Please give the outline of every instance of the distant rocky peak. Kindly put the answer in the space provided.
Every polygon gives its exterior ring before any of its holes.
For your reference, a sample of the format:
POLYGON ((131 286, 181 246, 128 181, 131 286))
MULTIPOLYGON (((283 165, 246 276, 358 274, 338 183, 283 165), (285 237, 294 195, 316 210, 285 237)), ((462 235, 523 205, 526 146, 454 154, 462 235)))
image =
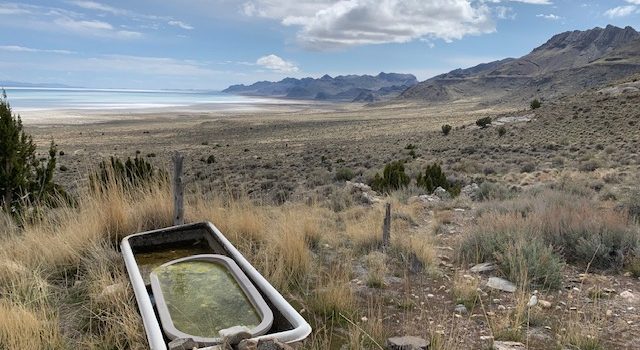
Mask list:
POLYGON ((559 50, 567 48, 572 48, 581 51, 591 47, 600 50, 605 50, 610 48, 614 49, 622 46, 633 40, 640 38, 640 34, 633 28, 628 26, 624 28, 620 28, 609 24, 606 28, 597 27, 586 31, 570 31, 558 34, 554 36, 544 44, 532 51, 537 52, 545 50, 559 50))

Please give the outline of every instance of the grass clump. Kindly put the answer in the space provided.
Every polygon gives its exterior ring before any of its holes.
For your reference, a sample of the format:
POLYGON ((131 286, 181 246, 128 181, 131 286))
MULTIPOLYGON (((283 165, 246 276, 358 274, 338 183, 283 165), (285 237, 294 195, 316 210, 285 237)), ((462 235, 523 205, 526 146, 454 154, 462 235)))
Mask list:
POLYGON ((465 277, 460 274, 456 274, 453 281, 453 286, 452 291, 454 300, 456 304, 461 304, 465 306, 468 310, 472 311, 478 302, 480 297, 478 290, 479 286, 479 279, 469 276, 465 277))
POLYGON ((339 168, 337 169, 334 177, 336 181, 348 181, 352 180, 355 176, 355 175, 354 171, 350 168, 344 167, 343 168, 339 168))
POLYGON ((469 233, 463 240, 460 247, 462 261, 476 263, 491 261, 496 261, 501 272, 508 279, 521 286, 528 284, 541 288, 559 288, 561 284, 563 263, 561 257, 556 254, 551 246, 547 245, 541 237, 535 235, 528 221, 515 214, 497 214, 493 213, 480 218, 473 232, 469 233))
POLYGON ((374 251, 368 254, 365 258, 366 265, 368 270, 366 283, 370 287, 376 288, 380 288, 384 287, 384 279, 387 272, 387 258, 385 254, 381 252, 374 251))
POLYGON ((109 161, 104 160, 100 163, 96 172, 90 175, 90 184, 93 189, 106 190, 111 183, 123 186, 128 188, 153 184, 159 181, 164 181, 168 179, 168 173, 162 169, 158 169, 149 162, 142 158, 135 156, 134 160, 129 157, 124 162, 116 157, 110 157, 109 161))

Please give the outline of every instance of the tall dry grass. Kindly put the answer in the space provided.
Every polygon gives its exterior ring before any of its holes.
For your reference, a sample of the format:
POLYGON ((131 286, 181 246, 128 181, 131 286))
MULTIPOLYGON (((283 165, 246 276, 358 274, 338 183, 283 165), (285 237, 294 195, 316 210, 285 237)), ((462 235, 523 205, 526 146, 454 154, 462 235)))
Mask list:
MULTIPOLYGON (((0 218, 4 224, 0 229, 0 312, 11 316, 0 317, 0 348, 31 349, 62 349, 76 347, 91 349, 145 349, 146 340, 131 288, 118 248, 119 241, 128 234, 172 225, 172 195, 166 183, 153 183, 135 189, 108 182, 103 188, 88 190, 79 195, 76 205, 39 209, 19 220, 24 225, 19 228, 12 219, 4 215, 0 218)), ((360 340, 368 344, 365 333, 374 334, 377 342, 383 333, 382 316, 362 304, 352 289, 352 257, 364 251, 369 252, 378 247, 381 239, 382 211, 379 206, 370 207, 350 206, 339 212, 321 204, 296 202, 277 206, 260 204, 248 198, 196 193, 186 197, 186 221, 194 222, 206 220, 213 222, 272 284, 307 311, 306 316, 322 334, 315 334, 312 341, 320 348, 333 341, 333 328, 349 329, 341 315, 356 320, 366 315, 371 320, 360 325, 365 332, 360 340)), ((394 201, 393 250, 413 254, 427 265, 433 264, 435 254, 431 238, 431 230, 414 231, 418 208, 394 201)), ((372 261, 378 270, 377 279, 383 282, 387 269, 372 261)))
POLYGON ((40 208, 18 220, 24 224, 22 229, 10 224, 0 229, 0 348, 15 349, 62 349, 80 346, 89 349, 144 349, 146 342, 141 323, 120 255, 116 249, 119 240, 126 235, 143 230, 170 225, 172 216, 169 190, 160 183, 143 188, 127 189, 110 184, 106 191, 88 191, 79 196, 77 207, 65 206, 57 208, 40 208))

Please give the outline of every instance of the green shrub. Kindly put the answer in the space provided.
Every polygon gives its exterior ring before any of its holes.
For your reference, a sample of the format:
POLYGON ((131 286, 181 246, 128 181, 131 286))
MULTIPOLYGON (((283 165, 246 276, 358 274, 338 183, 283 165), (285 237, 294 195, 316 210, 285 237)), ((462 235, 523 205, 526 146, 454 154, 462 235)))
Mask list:
POLYGON ((36 154, 36 147, 31 136, 24 131, 20 115, 14 115, 3 90, 0 100, 0 207, 8 213, 19 214, 27 203, 35 204, 39 203, 54 204, 59 197, 67 198, 66 194, 61 186, 54 183, 53 178, 56 167, 56 156, 57 152, 55 144, 51 141, 47 157, 38 158, 36 154))
POLYGON ((410 143, 404 147, 406 148, 404 149, 409 150, 413 150, 417 148, 417 146, 410 143))
POLYGON ((631 219, 637 222, 640 222, 640 189, 633 189, 628 195, 625 201, 624 205, 626 208, 631 219))
POLYGON ((446 137, 449 134, 452 129, 452 126, 447 124, 443 125, 442 124, 441 130, 442 128, 442 132, 446 137))
POLYGON ((375 191, 387 193, 391 191, 406 187, 410 182, 410 178, 405 172, 404 163, 401 161, 396 161, 386 165, 381 176, 377 172, 370 185, 375 191))
POLYGON ((349 181, 355 177, 355 175, 352 169, 344 167, 345 168, 340 168, 336 170, 335 176, 335 180, 338 181, 349 181))
POLYGON ((215 163, 216 159, 214 155, 209 155, 207 159, 206 158, 206 162, 207 164, 211 164, 215 163))
POLYGON ((587 199, 560 193, 547 193, 538 198, 539 203, 536 212, 531 215, 537 220, 538 231, 545 241, 561 250, 564 257, 568 261, 603 269, 612 268, 618 269, 622 267, 624 258, 636 250, 640 242, 640 234, 630 226, 626 215, 610 209, 602 209, 595 203, 587 199))
POLYGON ((479 185, 479 189, 476 193, 476 198, 481 201, 494 200, 504 200, 508 199, 512 197, 512 193, 507 187, 507 186, 502 184, 485 181, 479 185))
POLYGON ((528 221, 517 214, 489 214, 481 217, 472 231, 463 238, 460 247, 460 260, 465 263, 477 263, 491 261, 495 261, 501 273, 508 279, 521 286, 528 284, 541 288, 558 288, 561 284, 563 263, 561 257, 556 254, 551 246, 546 244, 540 236, 535 235, 528 221))
POLYGON ((530 104, 531 109, 533 110, 537 109, 541 107, 541 103, 538 99, 534 99, 530 104))
POLYGON ((169 178, 167 172, 161 169, 157 169, 150 163, 144 159, 136 156, 133 161, 129 156, 125 162, 116 157, 110 157, 109 161, 103 160, 99 165, 97 171, 91 174, 89 178, 91 186, 94 190, 104 191, 111 185, 116 185, 126 187, 130 187, 145 186, 158 181, 165 181, 169 178))
POLYGON ((500 126, 498 129, 498 133, 499 137, 501 137, 505 135, 507 131, 505 127, 504 126, 500 126))
POLYGON ((443 171, 440 165, 436 163, 427 166, 423 176, 423 173, 419 173, 416 180, 418 186, 426 189, 430 193, 434 191, 439 187, 441 187, 446 190, 452 195, 455 196, 459 195, 461 189, 460 185, 449 181, 443 171))
POLYGON ((486 128, 488 125, 492 123, 492 121, 491 117, 486 117, 476 120, 476 125, 477 125, 482 128, 486 128))

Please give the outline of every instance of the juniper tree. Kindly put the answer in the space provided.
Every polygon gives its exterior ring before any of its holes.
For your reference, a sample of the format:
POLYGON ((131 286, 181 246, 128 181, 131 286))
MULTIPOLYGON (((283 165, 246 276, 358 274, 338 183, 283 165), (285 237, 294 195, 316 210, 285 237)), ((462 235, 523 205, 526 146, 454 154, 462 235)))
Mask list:
POLYGON ((42 160, 37 158, 36 147, 31 136, 24 131, 22 121, 19 115, 14 115, 8 102, 4 89, 0 101, 0 207, 10 213, 18 213, 25 203, 33 203, 51 200, 55 195, 63 192, 61 188, 53 182, 53 176, 56 164, 56 147, 52 140, 49 150, 49 157, 42 160))

